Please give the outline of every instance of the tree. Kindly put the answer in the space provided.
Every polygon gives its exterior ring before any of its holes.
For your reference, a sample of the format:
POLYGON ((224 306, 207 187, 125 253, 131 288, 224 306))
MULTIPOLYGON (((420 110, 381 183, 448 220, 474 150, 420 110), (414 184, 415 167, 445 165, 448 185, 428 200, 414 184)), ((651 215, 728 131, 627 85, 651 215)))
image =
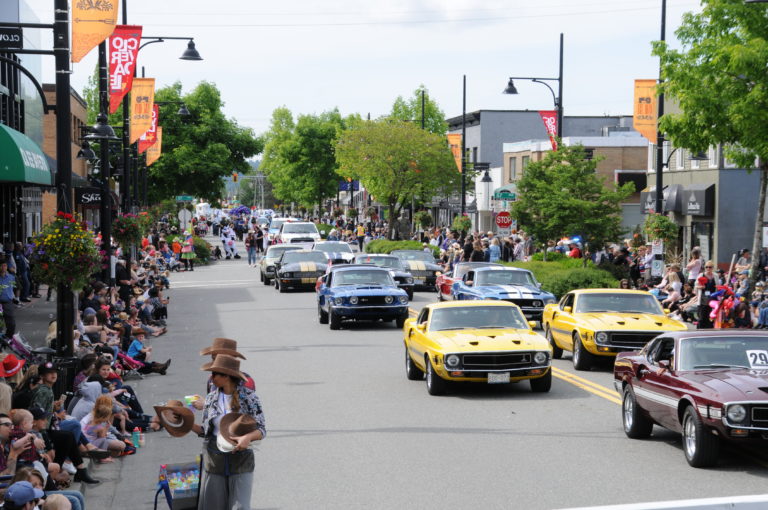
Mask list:
POLYGON ((765 70, 768 59, 768 8, 763 4, 745 3, 741 0, 704 0, 701 13, 686 13, 676 34, 683 47, 679 50, 673 49, 662 42, 655 42, 654 54, 660 56, 663 80, 660 89, 679 104, 682 113, 664 115, 660 120, 660 127, 676 146, 701 151, 718 144, 723 144, 727 158, 743 168, 751 169, 759 159, 760 180, 758 205, 755 223, 751 277, 752 287, 759 274, 759 258, 768 179, 768 77, 765 70))
POLYGON ((606 241, 618 239, 622 235, 620 203, 634 192, 634 183, 628 183, 616 189, 608 188, 596 174, 596 166, 599 158, 586 159, 583 146, 566 146, 559 143, 557 151, 549 151, 542 160, 530 163, 517 184, 519 199, 512 205, 512 214, 523 229, 542 243, 566 235, 580 235, 583 241, 593 246, 602 246, 606 241))
POLYGON ((398 96, 393 105, 390 117, 402 121, 410 121, 421 127, 422 115, 424 118, 424 127, 426 130, 439 135, 445 135, 448 129, 448 125, 445 119, 445 115, 436 102, 432 100, 425 86, 422 84, 416 89, 411 97, 406 100, 402 96, 398 96), (424 110, 422 113, 422 91, 424 95, 424 110))
POLYGON ((292 194, 293 190, 290 181, 290 164, 286 160, 281 148, 292 139, 295 126, 292 114, 286 107, 279 107, 273 111, 270 128, 263 136, 265 144, 264 151, 260 168, 267 176, 273 188, 275 195, 282 203, 296 201, 292 194))
MULTIPOLYGON (((342 176, 359 180, 376 200, 388 206, 388 219, 397 218, 404 205, 409 204, 417 191, 422 199, 429 200, 443 186, 456 182, 459 176, 455 169, 455 164, 445 138, 422 129, 413 123, 396 121, 391 118, 357 123, 342 133, 336 144, 336 157, 339 164, 339 172, 342 176)), ((393 222, 389 221, 388 237, 392 238, 393 222)))
POLYGON ((247 159, 261 152, 263 148, 263 141, 255 136, 251 129, 239 126, 235 120, 226 118, 221 110, 223 105, 219 91, 213 83, 202 82, 188 94, 181 96, 181 85, 178 81, 174 85, 157 90, 155 96, 156 101, 183 101, 192 115, 190 119, 182 120, 176 113, 176 104, 160 108, 159 126, 163 126, 162 155, 156 163, 149 167, 149 194, 153 201, 180 194, 189 194, 210 202, 216 202, 221 196, 223 189, 223 178, 236 171, 244 173, 251 169, 247 159))

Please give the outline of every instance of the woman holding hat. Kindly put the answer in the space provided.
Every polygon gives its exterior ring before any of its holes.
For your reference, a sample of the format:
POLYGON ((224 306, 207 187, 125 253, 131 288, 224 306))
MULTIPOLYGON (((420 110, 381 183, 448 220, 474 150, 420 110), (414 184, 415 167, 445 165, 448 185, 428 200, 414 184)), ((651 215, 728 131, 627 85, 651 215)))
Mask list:
POLYGON ((236 357, 221 353, 213 361, 201 368, 211 372, 214 388, 206 397, 203 412, 202 425, 195 424, 193 430, 205 438, 203 452, 203 473, 200 487, 199 510, 230 510, 239 504, 241 508, 250 508, 250 500, 253 482, 254 456, 249 447, 252 441, 261 440, 266 434, 265 422, 260 400, 254 391, 241 384, 247 378, 240 370, 240 362, 236 357))
POLYGON ((181 258, 184 264, 185 271, 194 271, 194 261, 196 257, 194 249, 194 243, 193 236, 189 234, 189 230, 184 232, 185 239, 183 245, 181 249, 181 258))

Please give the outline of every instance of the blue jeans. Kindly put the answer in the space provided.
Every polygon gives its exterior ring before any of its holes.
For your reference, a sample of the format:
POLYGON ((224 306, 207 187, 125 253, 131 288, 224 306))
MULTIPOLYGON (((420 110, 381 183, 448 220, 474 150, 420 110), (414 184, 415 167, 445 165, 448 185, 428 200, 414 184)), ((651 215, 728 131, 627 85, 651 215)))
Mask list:
POLYGON ((248 248, 248 263, 251 264, 255 264, 257 260, 257 251, 255 246, 252 246, 248 248))
POLYGON ((768 324, 768 307, 764 307, 759 310, 759 312, 758 325, 767 326, 768 324))
POLYGON ((80 422, 74 419, 68 420, 64 420, 59 423, 60 430, 71 432, 73 434, 76 444, 80 444, 82 433, 80 422))

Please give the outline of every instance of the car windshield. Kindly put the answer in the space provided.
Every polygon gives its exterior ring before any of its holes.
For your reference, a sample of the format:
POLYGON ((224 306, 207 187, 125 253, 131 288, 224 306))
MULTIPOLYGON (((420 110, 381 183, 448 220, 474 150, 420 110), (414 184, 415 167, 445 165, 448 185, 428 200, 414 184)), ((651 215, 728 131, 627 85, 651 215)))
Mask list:
POLYGON ((380 257, 365 255, 361 256, 357 256, 355 259, 355 263, 366 264, 372 264, 381 267, 396 269, 402 269, 402 265, 399 259, 395 257, 380 257))
POLYGON ((279 229, 283 224, 287 220, 281 219, 273 219, 270 223, 269 227, 270 229, 279 230, 279 229))
POLYGON ((430 325, 430 331, 439 331, 463 329, 494 329, 498 328, 529 329, 527 322, 517 307, 511 306, 467 306, 463 307, 450 307, 433 309, 430 325))
POLYGON ((764 370, 768 369, 768 337, 752 337, 724 336, 722 337, 710 337, 686 338, 681 340, 678 364, 680 370, 724 369, 735 368, 748 368, 764 370))
POLYGON ((527 271, 520 270, 512 271, 505 271, 480 271, 476 273, 475 286, 494 285, 535 285, 535 282, 531 274, 527 271))
POLYGON ((303 262, 314 262, 322 264, 327 264, 328 260, 324 253, 315 251, 307 252, 300 252, 289 252, 284 254, 281 260, 282 265, 303 262))
POLYGON ((465 263, 461 263, 456 265, 453 273, 453 277, 460 280, 469 271, 478 267, 493 266, 497 264, 488 263, 486 264, 480 263, 473 263, 469 264, 465 263))
POLYGON ((429 262, 427 263, 434 263, 435 260, 431 253, 429 253, 422 251, 397 251, 391 253, 402 260, 429 262))
POLYGON ((314 234, 318 233, 317 227, 312 223, 288 223, 283 226, 282 233, 295 233, 314 234))
POLYGON ((279 259, 285 251, 299 250, 302 248, 298 246, 294 247, 288 246, 274 246, 269 248, 266 254, 265 258, 279 259))
POLYGON ((663 311, 660 306, 658 300, 653 296, 649 294, 600 293, 586 293, 577 297, 575 311, 580 313, 599 312, 641 313, 662 315, 663 311))
POLYGON ((332 287, 346 286, 351 285, 372 285, 393 286, 395 285, 388 271, 376 270, 377 271, 361 269, 363 270, 351 270, 337 271, 333 276, 332 283, 332 287))
POLYGON ((314 249, 327 253, 337 253, 341 252, 348 253, 352 253, 351 247, 346 243, 322 243, 315 245, 314 249))

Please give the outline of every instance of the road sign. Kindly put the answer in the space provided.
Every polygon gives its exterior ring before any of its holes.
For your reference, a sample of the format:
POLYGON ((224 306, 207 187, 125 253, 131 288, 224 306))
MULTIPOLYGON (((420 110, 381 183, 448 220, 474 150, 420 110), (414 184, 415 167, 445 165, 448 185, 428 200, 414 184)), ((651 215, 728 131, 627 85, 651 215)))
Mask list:
POLYGON ((22 28, 0 27, 0 48, 15 48, 19 49, 23 48, 23 35, 22 28))
POLYGON ((192 218, 192 212, 186 209, 181 209, 178 213, 178 217, 180 225, 182 231, 187 230, 189 224, 192 218))
POLYGON ((191 202, 195 199, 194 198, 193 196, 185 195, 179 195, 181 196, 176 196, 176 201, 179 202, 191 202))
POLYGON ((516 201, 516 193, 510 192, 506 190, 504 190, 494 194, 493 198, 496 200, 502 200, 514 202, 516 201))
POLYGON ((664 261, 659 259, 654 259, 656 260, 652 260, 651 271, 651 276, 655 277, 659 277, 663 275, 664 269, 664 261))
POLYGON ((509 212, 504 211, 497 214, 495 220, 496 226, 500 229, 509 229, 512 223, 512 219, 509 212))
POLYGON ((664 253, 664 244, 662 240, 658 239, 653 241, 652 242, 652 254, 655 255, 663 255, 664 253))

